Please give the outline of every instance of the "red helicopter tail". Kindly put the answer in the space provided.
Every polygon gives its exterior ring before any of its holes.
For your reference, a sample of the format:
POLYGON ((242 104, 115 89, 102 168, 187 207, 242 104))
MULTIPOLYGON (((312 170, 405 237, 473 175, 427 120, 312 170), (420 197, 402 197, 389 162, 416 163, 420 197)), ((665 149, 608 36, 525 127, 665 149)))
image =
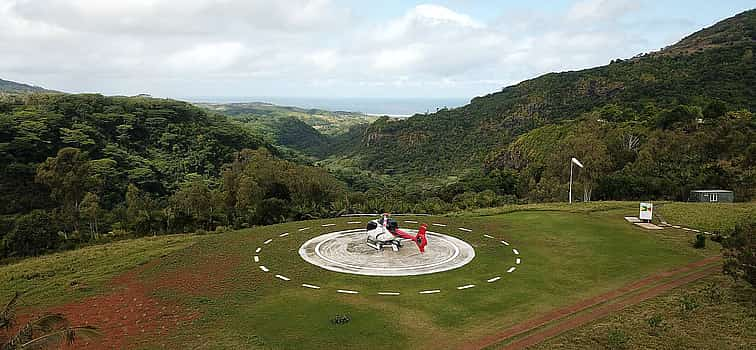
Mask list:
POLYGON ((427 226, 426 224, 422 224, 419 229, 417 234, 414 238, 414 240, 418 247, 421 253, 424 253, 425 247, 427 245, 427 241, 426 234, 427 226))

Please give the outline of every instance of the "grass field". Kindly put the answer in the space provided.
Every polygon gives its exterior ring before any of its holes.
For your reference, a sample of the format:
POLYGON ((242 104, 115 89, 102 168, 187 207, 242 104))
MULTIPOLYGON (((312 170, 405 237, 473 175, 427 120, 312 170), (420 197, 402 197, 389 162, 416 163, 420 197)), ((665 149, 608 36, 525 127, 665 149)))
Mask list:
POLYGON ((615 288, 648 275, 717 254, 720 247, 710 243, 704 251, 691 248, 691 234, 678 230, 646 231, 626 223, 622 216, 637 215, 637 203, 614 202, 575 206, 557 205, 519 206, 439 217, 420 217, 413 220, 449 224, 433 230, 462 238, 476 248, 476 258, 468 265, 453 271, 430 275, 405 277, 364 277, 331 272, 305 263, 297 254, 298 247, 309 238, 330 231, 358 227, 345 218, 290 223, 206 236, 174 236, 128 241, 31 259, 0 268, 0 293, 7 296, 14 290, 26 291, 24 306, 34 310, 81 300, 88 296, 110 292, 114 287, 108 281, 116 275, 140 265, 136 279, 147 287, 151 296, 198 313, 191 323, 178 326, 157 338, 130 336, 129 342, 144 348, 176 347, 235 348, 454 348, 539 314, 615 288), (332 324, 332 317, 346 313, 352 321, 342 325, 332 324), (400 296, 377 296, 377 291, 402 291, 400 296), (518 250, 522 263, 514 266, 513 246, 518 250), (335 293, 337 289, 361 291, 357 295, 335 293), (315 284, 323 288, 316 290, 300 287, 302 283, 315 284), (259 264, 252 259, 258 247, 262 248, 259 264), (441 293, 424 295, 417 292, 437 288, 441 293), (473 283, 477 287, 461 290, 455 287, 473 283), (485 283, 493 275, 503 277, 494 283, 485 283), (263 273, 257 265, 262 263, 272 271, 263 273), (274 278, 274 274, 286 275, 291 281, 274 278), (512 243, 511 248, 501 244, 500 239, 512 243), (460 231, 458 227, 473 229, 471 233, 460 231), (518 267, 513 273, 505 272, 511 266, 518 267), (322 228, 328 222, 336 225, 322 228))
POLYGON ((721 275, 714 275, 675 290, 667 294, 628 308, 608 317, 539 344, 534 349, 727 349, 756 349, 756 290, 743 282, 735 283, 728 277, 721 275))
POLYGON ((665 203, 657 208, 656 213, 664 217, 665 220, 672 224, 681 224, 700 229, 726 234, 728 230, 732 228, 735 223, 746 218, 756 218, 756 203, 686 203, 674 202, 672 203, 665 203))
POLYGON ((189 235, 172 235, 120 241, 104 245, 92 246, 72 251, 57 253, 35 258, 29 258, 17 263, 0 267, 0 301, 9 298, 15 291, 24 294, 20 305, 27 306, 44 307, 83 298, 103 291, 112 277, 137 266, 145 264, 153 259, 163 257, 173 252, 185 248, 204 237, 189 235))

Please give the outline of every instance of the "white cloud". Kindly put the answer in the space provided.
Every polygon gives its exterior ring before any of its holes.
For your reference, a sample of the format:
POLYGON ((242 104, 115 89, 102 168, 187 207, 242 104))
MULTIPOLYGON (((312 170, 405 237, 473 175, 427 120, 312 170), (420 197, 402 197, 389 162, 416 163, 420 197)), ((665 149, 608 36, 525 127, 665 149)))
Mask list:
POLYGON ((335 50, 329 49, 320 49, 310 54, 305 57, 306 61, 312 64, 315 68, 320 70, 326 72, 332 71, 337 68, 341 61, 341 57, 339 55, 335 50))
POLYGON ((114 1, 92 0, 0 0, 0 78, 32 82, 56 89, 126 94, 144 92, 172 96, 211 95, 365 95, 383 94, 404 96, 419 95, 471 96, 499 89, 503 85, 555 70, 575 69, 607 63, 611 58, 631 56, 647 47, 648 42, 608 19, 620 18, 636 6, 626 1, 583 0, 561 13, 530 11, 521 13, 508 11, 494 21, 479 19, 461 10, 434 4, 414 6, 391 18, 364 20, 343 2, 334 0, 130 0, 114 1))
POLYGON ((626 14, 630 11, 637 10, 640 6, 638 1, 624 0, 581 0, 574 4, 569 10, 567 14, 567 19, 575 21, 589 21, 604 20, 616 18, 626 14))
POLYGON ((377 70, 385 72, 400 71, 406 71, 412 68, 416 64, 420 62, 423 58, 421 50, 418 46, 411 46, 397 49, 387 49, 379 51, 375 57, 373 68, 377 70))
POLYGON ((244 53, 244 48, 242 44, 235 42, 225 42, 223 43, 200 44, 186 50, 179 51, 168 56, 166 63, 168 67, 180 72, 191 73, 199 71, 211 72, 225 69, 237 63, 244 53))

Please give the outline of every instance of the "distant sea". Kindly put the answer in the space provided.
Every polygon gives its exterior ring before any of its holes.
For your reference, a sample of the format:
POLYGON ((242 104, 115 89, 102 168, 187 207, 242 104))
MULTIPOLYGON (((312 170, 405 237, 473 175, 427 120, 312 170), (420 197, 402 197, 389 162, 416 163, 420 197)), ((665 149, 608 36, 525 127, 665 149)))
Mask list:
POLYGON ((470 99, 466 98, 309 98, 287 97, 190 97, 185 99, 192 102, 217 103, 264 102, 282 106, 291 106, 303 108, 313 108, 334 111, 360 112, 372 115, 385 115, 397 117, 405 117, 420 113, 433 112, 444 107, 451 108, 462 106, 469 103, 470 99))

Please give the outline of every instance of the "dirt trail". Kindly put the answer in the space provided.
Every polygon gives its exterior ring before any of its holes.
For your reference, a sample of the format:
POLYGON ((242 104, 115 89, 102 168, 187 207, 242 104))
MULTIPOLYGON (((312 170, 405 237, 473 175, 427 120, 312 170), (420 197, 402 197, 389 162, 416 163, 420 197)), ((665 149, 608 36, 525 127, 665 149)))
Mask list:
POLYGON ((660 294, 668 290, 706 276, 719 268, 718 266, 688 275, 689 272, 720 260, 720 257, 716 256, 694 262, 669 271, 661 272, 631 283, 617 289, 608 292, 582 301, 567 307, 555 310, 533 319, 521 323, 474 343, 466 345, 463 349, 479 349, 494 345, 521 334, 535 330, 550 323, 581 312, 591 308, 596 308, 576 317, 557 324, 553 327, 537 331, 506 346, 505 349, 521 349, 535 344, 568 330, 605 316, 610 313, 660 294), (621 297, 641 290, 659 281, 673 276, 678 276, 669 281, 652 287, 627 299, 614 303, 608 303, 621 297))

